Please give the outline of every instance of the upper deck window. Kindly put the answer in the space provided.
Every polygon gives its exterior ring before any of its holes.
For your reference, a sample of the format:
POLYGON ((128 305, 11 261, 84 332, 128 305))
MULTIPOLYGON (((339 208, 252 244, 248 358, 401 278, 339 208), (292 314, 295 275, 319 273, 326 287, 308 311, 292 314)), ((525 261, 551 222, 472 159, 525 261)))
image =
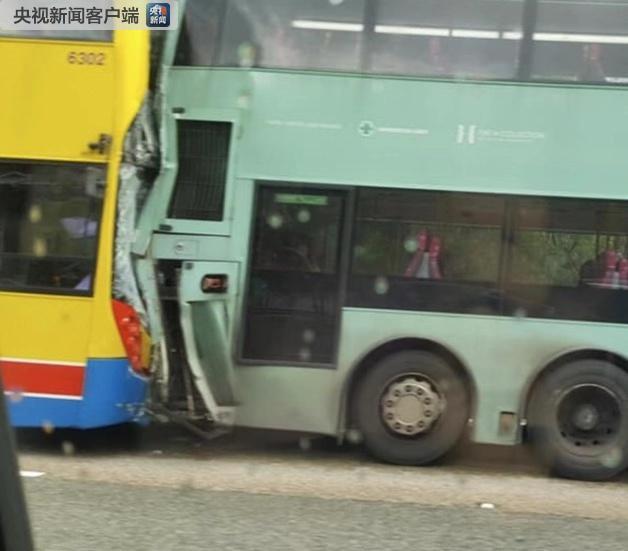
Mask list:
POLYGON ((269 0, 262 2, 258 0, 243 0, 219 1, 190 0, 188 4, 178 55, 177 63, 183 65, 278 68, 353 71, 359 71, 363 37, 365 0, 269 0))
POLYGON ((578 2, 574 0, 539 0, 537 17, 533 38, 533 59, 531 75, 532 80, 566 81, 590 83, 628 83, 628 0, 588 0, 578 2))
POLYGON ((12 31, 0 30, 0 37, 27 38, 33 39, 86 41, 101 42, 111 42, 113 38, 113 33, 109 30, 28 30, 12 31))
POLYGON ((336 71, 485 80, 535 80, 560 82, 628 84, 628 0, 264 0, 188 0, 175 65, 275 68, 336 71))
POLYGON ((521 26, 524 1, 519 0, 383 0, 379 2, 371 45, 370 72, 381 73, 485 79, 511 79, 516 77, 522 31, 521 26))

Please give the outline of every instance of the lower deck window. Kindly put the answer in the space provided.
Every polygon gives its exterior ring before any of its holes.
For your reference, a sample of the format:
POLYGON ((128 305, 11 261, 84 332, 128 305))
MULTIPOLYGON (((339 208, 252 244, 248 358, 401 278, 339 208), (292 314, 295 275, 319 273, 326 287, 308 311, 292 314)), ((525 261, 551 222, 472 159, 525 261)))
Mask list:
POLYGON ((504 211, 504 200, 500 197, 476 195, 403 190, 369 190, 359 191, 355 229, 351 284, 348 291, 349 303, 356 306, 369 306, 398 309, 455 312, 499 313, 500 303, 496 301, 504 211))
POLYGON ((349 306, 392 309, 466 313, 619 323, 628 323, 628 203, 618 201, 533 197, 512 197, 483 194, 382 189, 365 189, 358 192, 351 274, 347 295, 349 306))
POLYGON ((78 294, 90 294, 92 290, 103 195, 105 187, 105 170, 103 166, 72 163, 45 163, 0 161, 0 290, 78 294))
POLYGON ((510 259, 504 292, 521 305, 519 310, 535 317, 628 323, 628 205, 623 202, 575 199, 539 198, 522 198, 513 205, 512 228, 509 251, 510 259))

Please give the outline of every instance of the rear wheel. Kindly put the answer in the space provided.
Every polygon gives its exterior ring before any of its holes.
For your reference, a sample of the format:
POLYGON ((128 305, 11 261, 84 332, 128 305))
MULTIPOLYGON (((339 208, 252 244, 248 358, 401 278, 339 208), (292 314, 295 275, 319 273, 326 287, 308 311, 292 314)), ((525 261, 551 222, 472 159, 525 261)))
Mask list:
POLYGON ((613 477, 628 467, 628 374, 618 367, 602 360, 579 360, 562 366, 543 377, 535 387, 528 406, 528 433, 536 453, 557 476, 587 480, 605 480, 613 477))
POLYGON ((371 454, 381 460, 395 464, 420 465, 432 462, 447 452, 456 444, 463 432, 469 416, 469 396, 465 383, 456 370, 439 356, 430 352, 417 350, 405 350, 384 358, 366 373, 356 390, 353 405, 354 418, 363 436, 365 445, 371 454))

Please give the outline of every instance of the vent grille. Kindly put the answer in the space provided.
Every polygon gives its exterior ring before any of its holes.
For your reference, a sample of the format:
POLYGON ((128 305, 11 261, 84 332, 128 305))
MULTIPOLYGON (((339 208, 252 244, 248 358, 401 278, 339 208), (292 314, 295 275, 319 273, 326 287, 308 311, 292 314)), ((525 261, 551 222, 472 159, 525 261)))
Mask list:
POLYGON ((199 220, 218 221, 223 219, 225 191, 232 124, 227 122, 203 121, 189 121, 177 120, 178 130, 179 167, 174 192, 168 214, 170 218, 199 220))

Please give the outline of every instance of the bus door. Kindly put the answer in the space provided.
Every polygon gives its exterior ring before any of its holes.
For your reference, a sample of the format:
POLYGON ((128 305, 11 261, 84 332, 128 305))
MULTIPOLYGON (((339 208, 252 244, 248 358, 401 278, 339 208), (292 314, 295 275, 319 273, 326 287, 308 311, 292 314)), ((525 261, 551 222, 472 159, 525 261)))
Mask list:
POLYGON ((290 187, 260 184, 257 193, 255 222, 249 258, 249 270, 244 310, 243 335, 240 352, 242 361, 247 363, 291 364, 295 365, 310 364, 329 366, 335 364, 340 323, 342 275, 346 270, 341 268, 347 193, 339 190, 309 187, 290 187))
POLYGON ((180 321, 188 362, 198 389, 209 411, 216 422, 226 425, 233 424, 233 407, 236 401, 233 365, 230 342, 233 329, 233 310, 236 288, 232 283, 236 283, 238 276, 238 264, 231 262, 197 262, 185 261, 182 266, 178 292, 179 296, 180 321))

